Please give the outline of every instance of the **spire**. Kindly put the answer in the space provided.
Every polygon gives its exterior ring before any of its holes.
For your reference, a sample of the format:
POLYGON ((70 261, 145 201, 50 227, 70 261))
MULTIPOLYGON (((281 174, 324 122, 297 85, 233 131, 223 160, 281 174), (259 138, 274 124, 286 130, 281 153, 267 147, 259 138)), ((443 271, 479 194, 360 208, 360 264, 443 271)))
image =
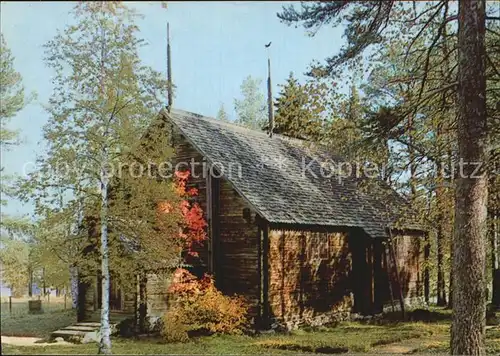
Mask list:
POLYGON ((267 81, 268 97, 268 129, 269 137, 272 137, 274 128, 274 113, 273 102, 272 93, 271 72, 271 60, 270 62, 269 48, 272 42, 268 42, 270 43, 264 46, 268 49, 268 77, 267 81))
POLYGON ((173 84, 172 80, 171 63, 171 52, 170 39, 169 24, 167 21, 167 83, 168 87, 167 88, 168 112, 170 112, 172 107, 173 107, 173 97, 172 90, 173 84))

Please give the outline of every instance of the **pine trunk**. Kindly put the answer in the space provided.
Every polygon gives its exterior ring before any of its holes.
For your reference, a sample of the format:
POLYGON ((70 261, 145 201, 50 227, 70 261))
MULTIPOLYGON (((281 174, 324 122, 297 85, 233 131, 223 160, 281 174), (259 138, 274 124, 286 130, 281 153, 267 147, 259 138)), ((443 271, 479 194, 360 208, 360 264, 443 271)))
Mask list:
POLYGON ((484 354, 485 312, 485 264, 486 260, 485 247, 487 227, 487 176, 486 169, 487 147, 486 105, 485 94, 486 85, 485 74, 485 0, 476 1, 459 1, 458 57, 458 126, 457 137, 460 163, 456 183, 456 210, 453 262, 454 283, 453 290, 453 319, 451 333, 451 353, 457 355, 477 355, 484 354))
MULTIPOLYGON (((453 211, 453 209, 450 209, 450 221, 454 223, 450 225, 452 230, 450 234, 450 259, 452 265, 453 257, 454 245, 453 241, 455 234, 455 226, 454 222, 455 218, 453 211)), ((450 266, 449 281, 449 295, 447 308, 452 310, 453 306, 453 268, 454 267, 450 266)), ((449 162, 448 166, 453 168, 453 154, 451 148, 448 152, 449 162)), ((449 182, 450 188, 454 182, 454 177, 450 173, 449 182)))
MULTIPOLYGON (((452 309, 453 307, 453 279, 454 281, 453 272, 453 266, 451 266, 449 276, 449 295, 447 307, 448 309, 452 309)), ((453 257, 454 245, 453 241, 455 234, 454 229, 451 234, 450 245, 450 255, 451 253, 450 259, 453 264, 453 257)))
POLYGON ((100 332, 99 354, 111 354, 110 326, 109 313, 109 299, 110 283, 109 260, 108 231, 108 184, 106 172, 103 172, 101 179, 101 261, 102 283, 101 325, 100 332))

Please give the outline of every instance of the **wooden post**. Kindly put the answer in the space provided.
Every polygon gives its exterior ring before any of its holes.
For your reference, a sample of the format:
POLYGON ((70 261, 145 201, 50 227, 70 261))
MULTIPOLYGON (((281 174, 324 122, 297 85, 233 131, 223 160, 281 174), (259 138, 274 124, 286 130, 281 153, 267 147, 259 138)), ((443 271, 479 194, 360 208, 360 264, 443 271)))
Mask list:
POLYGON ((268 97, 268 116, 269 124, 268 122, 269 128, 269 137, 272 137, 275 123, 274 122, 274 115, 273 102, 272 93, 271 72, 271 68, 270 57, 268 57, 268 77, 267 81, 268 97))
POLYGON ((269 293, 269 229, 267 223, 264 228, 263 235, 263 279, 263 295, 264 301, 263 299, 264 305, 263 304, 264 311, 264 316, 265 326, 269 328, 270 326, 270 316, 269 293))
POLYGON ((167 92, 168 106, 168 110, 169 114, 173 105, 173 94, 172 90, 173 90, 172 86, 173 86, 172 80, 171 61, 171 53, 170 38, 169 23, 167 23, 167 81, 168 85, 167 92))
POLYGON ((382 257, 383 252, 382 247, 382 242, 377 239, 373 239, 373 269, 374 293, 374 307, 373 309, 374 313, 383 313, 383 292, 382 288, 383 284, 382 257))
POLYGON ((223 291, 225 287, 223 283, 223 275, 221 266, 221 262, 223 257, 221 253, 220 228, 220 202, 221 180, 218 178, 212 176, 210 179, 211 185, 210 189, 211 209, 211 230, 212 236, 210 236, 212 243, 213 269, 215 276, 215 285, 219 290, 223 291))
POLYGON ((28 292, 29 297, 32 297, 33 295, 33 288, 32 290, 33 282, 33 273, 30 265, 28 268, 29 279, 28 292))
POLYGON ((384 257, 385 263, 388 279, 388 284, 390 296, 392 311, 393 312, 395 311, 395 307, 393 291, 392 284, 392 279, 390 278, 391 274, 391 269, 390 269, 387 257, 387 250, 384 250, 384 257))
POLYGON ((138 325, 140 333, 145 333, 146 331, 147 304, 147 276, 145 272, 141 270, 139 277, 139 308, 138 312, 139 316, 138 325))
POLYGON ((65 290, 64 297, 64 310, 66 310, 67 306, 67 293, 65 290))
POLYGON ((12 314, 12 296, 9 296, 9 313, 12 314))
POLYGON ((393 245, 392 233, 390 237, 389 248, 390 252, 396 274, 396 279, 398 286, 398 294, 400 302, 400 306, 402 315, 402 319, 405 320, 405 309, 403 292, 401 283, 400 281, 399 270, 393 245))
POLYGON ((260 224, 261 222, 260 216, 257 215, 256 220, 257 225, 258 223, 257 242, 258 240, 257 247, 257 251, 258 259, 257 270, 259 278, 258 289, 258 313, 259 321, 258 319, 259 327, 262 325, 263 315, 263 276, 262 271, 263 267, 262 258, 262 229, 260 224))
POLYGON ((43 283, 43 294, 45 295, 47 294, 46 289, 45 274, 45 268, 42 269, 43 283))
MULTIPOLYGON (((424 277, 424 298, 427 305, 429 305, 430 299, 430 276, 429 269, 430 247, 429 234, 428 231, 425 235, 424 259, 425 260, 424 277)), ((450 299, 451 297, 451 292, 450 294, 450 299)))

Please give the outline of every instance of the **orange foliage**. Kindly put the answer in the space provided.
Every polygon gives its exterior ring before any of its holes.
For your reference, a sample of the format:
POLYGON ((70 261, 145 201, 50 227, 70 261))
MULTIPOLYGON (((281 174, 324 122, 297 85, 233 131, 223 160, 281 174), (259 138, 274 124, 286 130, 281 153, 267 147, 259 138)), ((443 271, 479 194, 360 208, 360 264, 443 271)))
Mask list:
POLYGON ((195 276, 185 269, 179 268, 174 273, 172 277, 172 281, 168 290, 169 293, 180 295, 195 295, 203 292, 210 287, 213 283, 212 278, 207 274, 200 280, 195 276))
POLYGON ((248 305, 244 298, 239 296, 230 297, 224 295, 216 289, 212 278, 206 274, 202 279, 198 279, 185 269, 178 269, 174 274, 172 283, 168 291, 176 297, 173 305, 163 317, 164 325, 163 334, 167 341, 188 341, 188 332, 192 331, 210 334, 216 333, 227 334, 241 334, 247 329, 248 325, 247 313, 248 305))
MULTIPOLYGON (((198 195, 198 190, 195 188, 187 188, 187 183, 189 179, 190 173, 189 171, 176 171, 175 174, 176 179, 175 186, 176 191, 182 199, 178 207, 183 219, 178 235, 179 238, 183 240, 184 246, 190 256, 196 256, 197 254, 193 249, 193 245, 202 243, 207 237, 205 229, 207 224, 203 216, 203 211, 198 203, 189 201, 198 195)), ((158 204, 157 210, 160 214, 168 214, 174 212, 175 207, 168 201, 163 201, 158 204)))

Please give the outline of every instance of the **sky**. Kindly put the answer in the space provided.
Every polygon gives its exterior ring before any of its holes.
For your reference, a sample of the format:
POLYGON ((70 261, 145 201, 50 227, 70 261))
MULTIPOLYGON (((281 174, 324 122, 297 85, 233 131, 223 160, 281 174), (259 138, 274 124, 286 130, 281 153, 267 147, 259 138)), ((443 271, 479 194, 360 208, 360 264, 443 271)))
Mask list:
MULTIPOLYGON (((302 27, 288 26, 280 22, 276 15, 282 8, 283 2, 169 2, 166 10, 161 7, 159 2, 127 2, 145 16, 139 21, 140 35, 149 44, 139 52, 143 63, 166 74, 166 22, 170 23, 173 83, 177 86, 174 107, 214 117, 223 103, 231 119, 235 119, 234 98, 240 97, 240 84, 248 75, 262 79, 262 92, 265 93, 265 81, 267 74, 267 51, 263 46, 272 40, 271 50, 273 93, 277 94, 279 90, 277 85, 284 82, 291 71, 300 79, 304 78, 303 74, 313 60, 321 60, 336 53, 343 42, 341 29, 323 28, 312 38, 302 27)), ((16 174, 22 176, 30 162, 34 162, 38 153, 43 151, 42 128, 49 116, 44 110, 52 91, 51 78, 54 72, 45 66, 43 45, 73 21, 69 13, 74 4, 70 2, 5 2, 1 1, 1 31, 15 58, 14 67, 22 75, 26 93, 35 92, 38 97, 14 117, 8 127, 19 130, 22 144, 8 152, 2 151, 1 166, 5 167, 5 174, 16 174)), ((13 215, 31 214, 33 205, 11 200, 1 212, 13 215)))

